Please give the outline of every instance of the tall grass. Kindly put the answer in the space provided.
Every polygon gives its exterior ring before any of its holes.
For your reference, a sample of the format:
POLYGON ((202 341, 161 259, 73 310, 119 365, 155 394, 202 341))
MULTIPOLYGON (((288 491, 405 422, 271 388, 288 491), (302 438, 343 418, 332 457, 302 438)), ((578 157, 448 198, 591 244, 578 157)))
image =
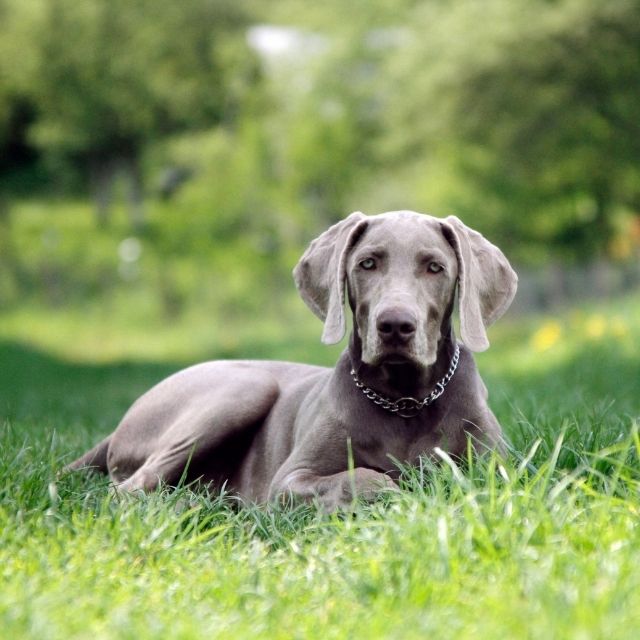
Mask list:
MULTIPOLYGON (((425 638, 635 638, 640 627, 640 383, 640 301, 637 297, 550 318, 532 318, 509 322, 492 334, 494 348, 478 358, 493 406, 512 444, 508 457, 454 462, 442 451, 437 458, 403 470, 402 492, 383 495, 375 504, 354 504, 350 511, 327 515, 313 505, 259 507, 241 504, 230 495, 206 496, 186 487, 131 499, 112 494, 106 478, 84 475, 56 476, 62 465, 110 430, 131 401, 144 389, 193 357, 186 337, 183 357, 161 361, 144 360, 150 342, 160 338, 139 332, 126 360, 112 361, 109 345, 96 346, 95 361, 65 355, 58 337, 47 335, 45 317, 33 322, 35 348, 15 339, 8 322, 0 323, 0 405, 3 417, 0 445, 0 629, 6 638, 425 638)), ((315 348, 315 323, 295 325, 284 338, 264 320, 258 329, 238 327, 244 342, 234 347, 209 337, 202 355, 282 357, 328 362, 333 356, 315 348)))

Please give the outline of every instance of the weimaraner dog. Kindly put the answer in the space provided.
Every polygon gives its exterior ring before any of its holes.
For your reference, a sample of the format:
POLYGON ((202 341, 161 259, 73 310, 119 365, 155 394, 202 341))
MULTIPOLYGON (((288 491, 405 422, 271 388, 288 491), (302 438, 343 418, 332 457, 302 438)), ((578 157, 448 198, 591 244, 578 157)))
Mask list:
POLYGON ((500 250, 455 217, 440 219, 408 210, 369 216, 356 212, 327 230, 311 243, 294 270, 295 283, 305 303, 324 321, 323 343, 335 344, 345 336, 345 291, 354 320, 350 339, 335 368, 271 361, 211 361, 187 368, 162 381, 135 402, 112 434, 69 466, 69 470, 92 467, 109 474, 119 491, 152 490, 160 485, 199 479, 213 489, 221 487, 250 501, 264 502, 279 496, 318 500, 327 510, 350 505, 355 494, 369 499, 382 487, 394 488, 399 472, 395 462, 415 463, 421 455, 429 456, 438 447, 454 456, 464 456, 469 438, 477 449, 501 448, 501 428, 487 404, 487 393, 470 352, 484 350, 489 346, 485 328, 505 313, 515 293, 518 278, 500 250), (458 287, 461 345, 454 338, 451 316, 458 287))

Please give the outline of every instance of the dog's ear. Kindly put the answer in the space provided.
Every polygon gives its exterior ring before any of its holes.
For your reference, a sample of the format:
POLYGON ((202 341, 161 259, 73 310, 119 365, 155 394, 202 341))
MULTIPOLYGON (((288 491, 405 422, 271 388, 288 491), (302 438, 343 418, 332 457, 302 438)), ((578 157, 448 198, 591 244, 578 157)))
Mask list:
POLYGON ((327 344, 335 344, 343 338, 346 330, 344 308, 346 261, 350 250, 367 226, 367 217, 360 212, 354 212, 344 220, 332 226, 312 242, 299 261, 293 272, 295 283, 302 298, 309 308, 325 323, 321 342, 327 344))
POLYGON ((444 234, 454 249, 458 260, 458 289, 461 339, 468 348, 474 351, 484 351, 490 346, 485 329, 502 316, 509 306, 516 292, 517 284, 517 275, 500 249, 488 241, 479 233, 467 227, 456 216, 448 216, 442 223, 444 234))

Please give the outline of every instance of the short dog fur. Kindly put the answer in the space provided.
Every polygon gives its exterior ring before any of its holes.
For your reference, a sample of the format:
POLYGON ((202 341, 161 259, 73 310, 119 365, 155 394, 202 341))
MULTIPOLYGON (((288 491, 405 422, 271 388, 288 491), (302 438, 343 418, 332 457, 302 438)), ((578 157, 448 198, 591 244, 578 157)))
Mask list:
POLYGON ((441 219, 405 210, 370 216, 355 212, 314 239, 293 272, 302 299, 324 322, 323 343, 338 343, 346 333, 345 294, 354 320, 348 345, 334 369, 276 361, 215 361, 196 365, 168 377, 136 401, 113 433, 66 469, 94 468, 108 474, 119 491, 153 490, 161 483, 174 484, 199 479, 213 490, 222 487, 250 501, 265 502, 281 495, 318 500, 328 510, 350 505, 355 494, 369 499, 383 487, 395 488, 398 471, 395 461, 415 463, 420 456, 431 456, 437 447, 456 457, 464 454, 469 438, 477 450, 501 448, 502 431, 487 403, 487 390, 478 374, 471 352, 488 348, 486 327, 503 315, 515 294, 518 278, 500 250, 455 217, 441 219), (457 345, 452 326, 452 314, 457 290, 461 340, 458 365, 439 398, 424 408, 392 412, 398 398, 426 398, 451 369, 457 345), (362 389, 370 389, 373 401, 362 389))

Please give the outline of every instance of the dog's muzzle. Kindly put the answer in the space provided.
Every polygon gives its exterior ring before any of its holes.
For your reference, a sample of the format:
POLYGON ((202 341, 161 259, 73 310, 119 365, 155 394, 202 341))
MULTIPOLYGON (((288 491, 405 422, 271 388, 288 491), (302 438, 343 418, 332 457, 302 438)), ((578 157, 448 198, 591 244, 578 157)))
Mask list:
POLYGON ((417 327, 417 319, 411 311, 404 309, 392 308, 381 311, 378 315, 376 322, 376 328, 378 336, 382 344, 386 346, 403 346, 409 344, 413 339, 416 333, 417 327))

